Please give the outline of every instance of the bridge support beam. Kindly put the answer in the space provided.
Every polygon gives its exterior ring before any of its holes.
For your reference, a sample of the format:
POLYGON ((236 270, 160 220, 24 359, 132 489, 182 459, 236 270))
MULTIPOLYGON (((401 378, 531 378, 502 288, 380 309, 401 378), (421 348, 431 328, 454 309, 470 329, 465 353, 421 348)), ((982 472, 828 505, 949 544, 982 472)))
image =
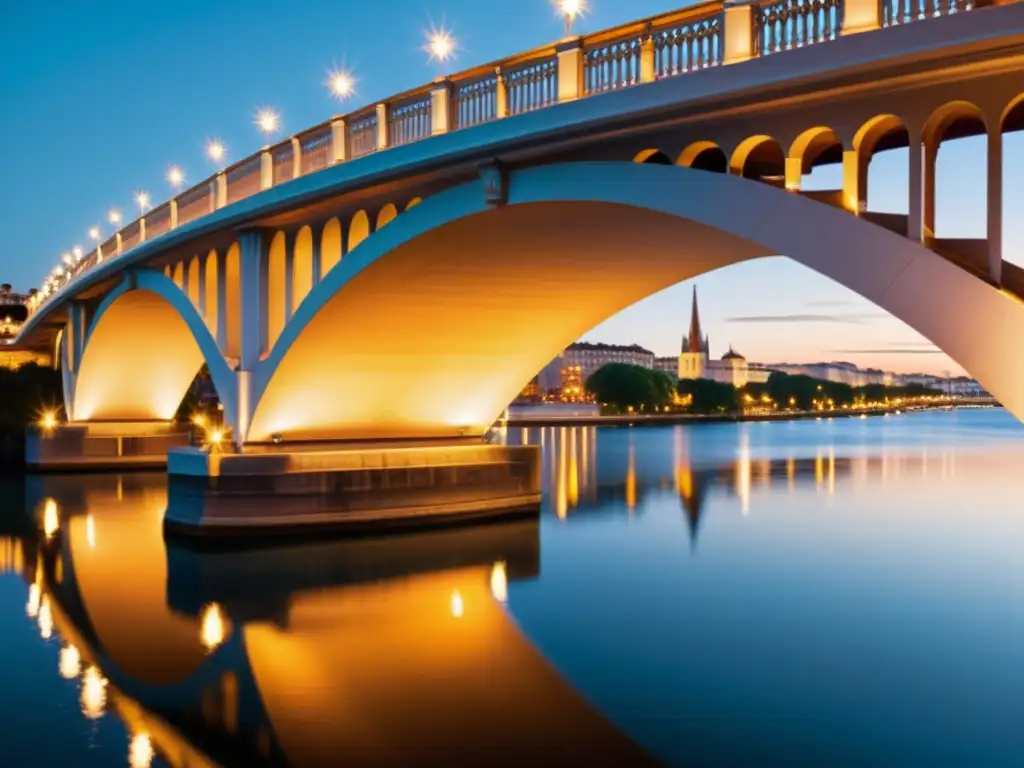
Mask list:
POLYGON ((930 137, 923 140, 912 138, 916 135, 912 130, 909 151, 909 194, 908 239, 927 245, 934 239, 935 175, 938 148, 930 137))
POLYGON ((1003 146, 1001 125, 997 124, 988 128, 987 167, 987 231, 988 253, 988 275, 998 285, 1002 280, 1002 245, 1003 173, 1003 146))
POLYGON ((253 392, 254 380, 253 374, 267 346, 268 324, 268 270, 265 237, 261 230, 248 230, 240 235, 241 309, 240 363, 237 378, 238 393, 236 423, 231 425, 235 444, 240 447, 244 442, 256 399, 253 392))
POLYGON ((857 149, 843 151, 843 206, 856 215, 863 213, 867 208, 868 159, 863 152, 857 149))

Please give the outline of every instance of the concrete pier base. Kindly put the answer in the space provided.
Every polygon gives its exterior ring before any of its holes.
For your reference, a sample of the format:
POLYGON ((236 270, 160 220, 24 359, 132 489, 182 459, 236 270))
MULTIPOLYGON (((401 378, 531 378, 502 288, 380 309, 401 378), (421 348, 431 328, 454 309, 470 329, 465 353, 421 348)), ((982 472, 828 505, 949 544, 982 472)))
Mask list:
POLYGON ((540 451, 536 446, 504 446, 464 443, 416 445, 379 444, 321 447, 304 450, 263 447, 258 452, 220 453, 194 448, 173 448, 168 455, 168 506, 165 516, 165 530, 169 536, 215 539, 303 533, 328 528, 363 534, 413 527, 422 528, 513 516, 538 515, 540 502, 540 451))
POLYGON ((188 446, 190 433, 173 422, 83 422, 59 425, 49 429, 36 426, 27 428, 25 442, 25 463, 28 468, 42 470, 124 469, 131 468, 162 468, 166 463, 170 448, 188 446))

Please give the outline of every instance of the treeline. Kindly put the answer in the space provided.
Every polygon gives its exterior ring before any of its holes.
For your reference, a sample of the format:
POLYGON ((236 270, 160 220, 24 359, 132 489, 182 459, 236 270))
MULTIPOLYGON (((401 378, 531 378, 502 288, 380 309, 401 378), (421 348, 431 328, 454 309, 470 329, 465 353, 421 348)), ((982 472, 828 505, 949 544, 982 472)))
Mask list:
POLYGON ((0 367, 0 431, 20 430, 29 424, 37 421, 43 412, 61 409, 63 401, 61 377, 60 371, 30 363, 13 370, 0 367))
POLYGON ((900 398, 911 398, 942 394, 936 390, 917 385, 902 387, 889 387, 881 385, 854 387, 847 384, 815 379, 809 376, 772 373, 765 383, 751 383, 741 388, 707 379, 691 379, 675 381, 667 374, 639 366, 616 363, 603 366, 586 380, 585 386, 606 412, 662 412, 669 410, 699 414, 737 413, 750 408, 808 410, 866 406, 900 398))

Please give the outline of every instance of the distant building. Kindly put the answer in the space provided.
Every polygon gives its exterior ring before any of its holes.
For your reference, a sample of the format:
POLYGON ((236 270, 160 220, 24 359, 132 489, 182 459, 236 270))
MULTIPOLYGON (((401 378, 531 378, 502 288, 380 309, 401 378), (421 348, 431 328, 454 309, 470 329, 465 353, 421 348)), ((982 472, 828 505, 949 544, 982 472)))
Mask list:
POLYGON ((678 357, 672 356, 667 357, 656 357, 654 363, 654 369, 665 373, 677 378, 679 362, 678 357))
POLYGON ((541 371, 538 378, 541 391, 549 393, 559 393, 566 396, 574 395, 573 389, 578 386, 581 394, 584 384, 589 376, 605 365, 611 363, 624 363, 650 368, 654 367, 655 358, 654 353, 636 344, 627 346, 584 342, 576 342, 568 347, 541 371))
POLYGON ((861 387, 873 384, 889 386, 899 383, 894 374, 876 369, 862 369, 854 364, 846 362, 817 362, 819 363, 795 364, 786 363, 768 364, 766 368, 791 375, 805 375, 816 379, 846 384, 855 387, 861 387))
POLYGON ((737 352, 731 346, 719 361, 710 359, 710 346, 708 337, 702 333, 700 321, 696 288, 694 286, 689 331, 683 338, 678 363, 677 374, 679 379, 696 379, 703 378, 733 385, 738 388, 744 386, 751 381, 749 365, 745 357, 737 352))
POLYGON ((52 365, 52 356, 45 354, 13 346, 13 341, 21 329, 28 316, 27 299, 36 292, 32 290, 27 294, 14 293, 10 284, 1 284, 0 289, 0 368, 15 369, 26 363, 36 363, 40 365, 52 365))

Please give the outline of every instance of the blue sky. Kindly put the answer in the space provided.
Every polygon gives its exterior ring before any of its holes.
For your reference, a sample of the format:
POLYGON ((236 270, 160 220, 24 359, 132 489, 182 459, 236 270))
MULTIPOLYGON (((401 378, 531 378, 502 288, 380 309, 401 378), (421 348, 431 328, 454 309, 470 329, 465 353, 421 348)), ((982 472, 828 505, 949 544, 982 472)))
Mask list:
MULTIPOLYGON (((562 35, 562 24, 548 0, 484 3, 461 0, 391 0, 387 4, 309 0, 295 5, 263 0, 180 0, 175 3, 69 0, 38 3, 25 0, 0 4, 0 101, 4 106, 0 140, 7 150, 0 196, 4 248, 0 252, 0 279, 22 290, 37 284, 65 250, 87 240, 86 231, 114 207, 131 213, 133 191, 146 188, 157 201, 168 196, 164 175, 170 164, 179 163, 193 182, 212 171, 202 152, 210 137, 223 139, 233 159, 249 154, 262 144, 251 119, 257 107, 270 104, 281 112, 286 132, 295 132, 340 112, 409 88, 442 73, 422 50, 425 28, 443 21, 456 35, 461 52, 452 70, 539 45, 562 35), (344 62, 359 79, 357 98, 343 108, 334 102, 323 85, 327 70, 344 62)), ((912 330, 845 289, 784 259, 767 259, 700 278, 701 308, 717 355, 731 343, 754 361, 841 359, 898 370, 960 371, 912 330)), ((938 236, 983 236, 984 144, 969 139, 944 145, 939 156, 938 236)), ((674 354, 689 313, 689 285, 668 289, 617 315, 588 334, 587 339, 643 344, 660 354, 674 354)), ((883 154, 871 164, 871 209, 906 211, 905 150, 883 154)), ((588 32, 679 6, 663 0, 597 0, 576 29, 588 32)), ((1024 153, 1024 145, 1014 135, 1007 139, 1006 210, 1011 211, 1024 197, 1024 184, 1009 171, 1024 153)), ((1024 236, 1008 222, 1004 245, 1006 258, 1016 261, 1024 236)), ((826 167, 811 177, 814 186, 837 186, 838 169, 826 167)))

